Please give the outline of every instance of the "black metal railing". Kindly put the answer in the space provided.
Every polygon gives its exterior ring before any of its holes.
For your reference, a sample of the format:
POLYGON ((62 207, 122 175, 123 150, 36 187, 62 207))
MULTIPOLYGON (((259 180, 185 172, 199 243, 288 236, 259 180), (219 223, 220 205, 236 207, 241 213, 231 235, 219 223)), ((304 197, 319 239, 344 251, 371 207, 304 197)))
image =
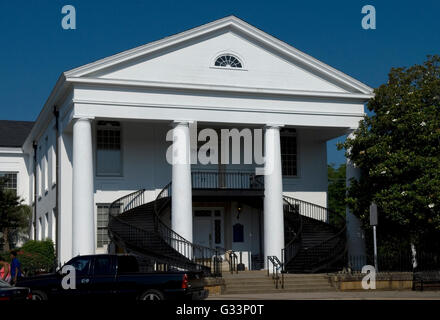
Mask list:
POLYGON ((139 206, 145 203, 145 189, 140 189, 142 190, 139 190, 124 196, 118 199, 112 203, 109 207, 109 214, 111 217, 115 217, 129 210, 139 206))
POLYGON ((172 184, 168 183, 158 195, 155 202, 155 213, 154 217, 155 221, 155 229, 161 237, 168 245, 181 254, 183 258, 193 263, 196 268, 205 269, 213 276, 221 276, 221 262, 226 251, 222 248, 215 248, 215 249, 194 244, 178 234, 160 220, 160 213, 170 200, 172 191, 172 184), (164 201, 165 198, 168 201, 164 201))
POLYGON ((229 252, 228 250, 229 262, 229 270, 231 274, 236 273, 238 273, 238 257, 236 253, 234 251, 230 250, 229 252))
POLYGON ((274 280, 275 288, 278 289, 280 285, 282 290, 283 288, 284 290, 284 272, 281 271, 284 269, 283 264, 278 258, 277 256, 267 256, 267 275, 270 276, 270 265, 272 265, 272 279, 274 280))
MULTIPOLYGON (((386 252, 379 253, 377 258, 378 264, 378 272, 418 272, 440 270, 440 252, 426 252, 420 249, 416 250, 415 261, 410 249, 402 249, 395 250, 391 249, 386 252)), ((348 255, 346 265, 348 267, 353 271, 361 271, 362 267, 366 265, 374 265, 374 258, 373 254, 367 254, 365 255, 348 255)))
POLYGON ((208 171, 194 171, 191 173, 192 179, 192 189, 245 189, 262 190, 264 187, 264 183, 261 176, 257 176, 254 172, 236 172, 208 171))
POLYGON ((293 260, 302 249, 307 257, 304 267, 310 272, 315 272, 319 270, 326 269, 336 261, 343 259, 346 252, 346 230, 345 217, 338 213, 321 206, 301 200, 286 196, 283 196, 284 200, 287 205, 287 210, 299 214, 299 223, 298 230, 294 238, 287 243, 282 251, 283 266, 287 264, 293 260), (303 248, 302 243, 302 232, 303 220, 302 216, 323 222, 331 226, 335 230, 335 234, 325 239, 320 243, 308 248, 303 248))
POLYGON ((310 257, 307 264, 307 268, 309 272, 316 272, 320 270, 328 270, 338 261, 342 262, 346 255, 347 250, 346 237, 346 227, 344 226, 341 230, 331 237, 316 245, 312 247, 304 249, 308 257, 310 257))
MULTIPOLYGON (((284 213, 294 220, 294 235, 288 242, 282 252, 280 266, 281 274, 285 271, 284 267, 295 258, 301 249, 307 250, 307 267, 311 270, 317 270, 324 265, 329 265, 346 251, 345 230, 345 218, 338 214, 318 205, 290 197, 284 196, 284 213), (307 248, 302 248, 302 236, 303 216, 324 222, 334 227, 336 233, 315 246, 307 248)), ((211 248, 198 245, 190 242, 175 232, 160 219, 161 214, 166 206, 171 202, 172 186, 170 182, 159 192, 154 203, 154 231, 145 229, 131 224, 119 218, 119 215, 146 203, 145 189, 138 190, 114 201, 109 208, 109 233, 111 224, 116 220, 128 228, 128 236, 137 247, 141 249, 148 246, 152 231, 159 235, 164 242, 180 254, 180 260, 175 257, 168 262, 171 267, 185 267, 191 269, 202 270, 215 276, 221 275, 222 260, 226 258, 227 251, 223 248, 211 248)), ((215 188, 222 179, 225 187, 233 189, 253 188, 260 189, 264 187, 263 177, 247 172, 192 172, 193 188, 215 188)), ((229 255, 229 269, 232 273, 238 271, 236 254, 232 251, 229 255)))
POLYGON ((195 244, 190 242, 175 232, 160 219, 160 214, 170 202, 172 189, 172 185, 170 182, 160 191, 154 202, 154 212, 153 216, 154 226, 154 230, 147 230, 121 219, 120 216, 130 210, 140 206, 146 204, 145 188, 124 196, 114 201, 109 207, 109 236, 113 239, 123 237, 120 241, 128 241, 131 247, 139 253, 150 250, 149 247, 156 233, 166 244, 175 250, 178 254, 173 257, 151 257, 162 269, 183 268, 196 271, 202 271, 212 276, 222 276, 222 263, 227 254, 229 255, 229 270, 231 273, 238 272, 237 256, 234 251, 227 251, 222 247, 210 248, 195 244), (116 220, 119 225, 124 225, 123 235, 112 232, 112 226, 116 220))
POLYGON ((285 271, 284 268, 285 263, 289 262, 294 259, 299 252, 302 246, 302 230, 303 226, 301 214, 299 213, 299 209, 300 205, 299 200, 290 197, 284 196, 283 199, 285 203, 284 212, 285 216, 293 216, 294 226, 295 235, 290 241, 285 244, 285 248, 282 251, 281 256, 283 264, 283 272, 285 271))
POLYGON ((287 196, 283 196, 284 200, 296 211, 303 216, 327 223, 339 229, 345 225, 345 217, 340 214, 329 209, 325 207, 312 203, 287 196))
POLYGON ((187 240, 175 232, 169 227, 161 221, 160 216, 161 212, 167 205, 171 198, 172 190, 172 185, 170 182, 158 195, 155 202, 155 227, 157 231, 168 245, 181 254, 187 259, 199 267, 208 269, 211 275, 216 276, 221 276, 221 266, 228 253, 229 255, 229 269, 231 273, 238 272, 237 261, 237 256, 233 250, 226 251, 226 249, 221 247, 211 248, 195 244, 187 240))

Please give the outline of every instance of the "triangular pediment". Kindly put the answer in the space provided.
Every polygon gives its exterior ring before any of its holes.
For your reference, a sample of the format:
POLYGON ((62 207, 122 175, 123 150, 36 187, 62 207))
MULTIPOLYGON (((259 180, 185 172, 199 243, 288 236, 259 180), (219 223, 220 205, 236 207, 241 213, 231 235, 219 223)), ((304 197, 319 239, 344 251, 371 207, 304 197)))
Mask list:
POLYGON ((66 77, 78 77, 139 82, 174 83, 188 85, 192 84, 210 86, 232 86, 259 89, 273 89, 312 92, 371 94, 371 88, 307 55, 237 18, 232 16, 211 23, 101 60, 65 73, 66 77), (224 68, 215 66, 215 59, 222 54, 231 54, 238 58, 242 64, 242 68, 224 68))

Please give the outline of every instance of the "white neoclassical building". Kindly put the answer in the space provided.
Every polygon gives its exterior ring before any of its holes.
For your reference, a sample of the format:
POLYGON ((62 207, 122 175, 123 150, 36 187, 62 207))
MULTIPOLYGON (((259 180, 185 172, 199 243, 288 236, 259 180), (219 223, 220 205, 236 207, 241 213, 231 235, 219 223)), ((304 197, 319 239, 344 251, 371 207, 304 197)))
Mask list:
MULTIPOLYGON (((326 141, 352 132, 364 114, 364 103, 373 96, 371 88, 233 16, 230 16, 201 26, 103 59, 62 73, 21 149, 29 171, 25 185, 29 191, 29 203, 35 207, 33 236, 39 239, 47 237, 55 239, 59 261, 63 262, 78 254, 106 252, 108 248, 108 207, 115 200, 143 188, 146 201, 153 201, 165 186, 172 181, 170 211, 164 212, 162 219, 179 235, 191 242, 208 247, 217 246, 247 254, 248 260, 280 255, 286 243, 283 195, 297 199, 314 208, 308 217, 326 222, 332 218, 318 210, 327 206, 327 164, 326 141), (254 173, 259 164, 233 161, 223 151, 218 154, 219 163, 168 163, 166 153, 171 144, 166 138, 169 130, 174 141, 171 151, 187 158, 200 151, 206 139, 190 131, 195 123, 199 131, 209 129, 219 133, 219 144, 230 137, 220 135, 223 129, 251 130, 253 141, 259 141, 256 133, 260 128, 267 161, 263 165, 271 171, 260 180, 254 173)), ((362 236, 357 221, 348 213, 348 248, 351 253, 362 252, 362 236)), ((245 156, 246 142, 243 136, 239 154, 245 156)), ((349 165, 349 176, 357 175, 354 168, 349 165)))

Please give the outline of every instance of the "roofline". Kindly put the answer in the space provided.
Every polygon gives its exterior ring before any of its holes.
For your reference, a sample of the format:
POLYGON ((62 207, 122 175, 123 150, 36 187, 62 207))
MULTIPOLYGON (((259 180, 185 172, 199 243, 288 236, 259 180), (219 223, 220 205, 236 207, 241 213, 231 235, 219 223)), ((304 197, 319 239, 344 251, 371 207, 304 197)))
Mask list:
POLYGON ((34 125, 24 142, 22 147, 25 153, 32 146, 33 142, 38 133, 43 129, 45 124, 51 120, 42 121, 47 118, 48 114, 51 114, 53 110, 53 106, 54 106, 61 93, 64 93, 66 86, 66 79, 63 72, 59 77, 43 107, 34 123, 34 125))
POLYGON ((322 62, 278 39, 244 21, 232 15, 231 15, 183 32, 128 50, 119 53, 70 70, 64 73, 65 77, 80 77, 117 64, 122 63, 127 61, 179 43, 195 37, 201 36, 228 27, 235 28, 247 34, 282 53, 294 59, 299 61, 317 71, 325 74, 336 80, 365 94, 371 94, 374 90, 365 84, 342 72, 322 62))
MULTIPOLYGON (((31 131, 22 146, 23 150, 28 150, 35 138, 49 120, 43 121, 48 115, 52 113, 54 104, 60 96, 67 88, 69 83, 79 82, 78 77, 136 58, 195 37, 228 27, 235 28, 247 34, 280 52, 307 65, 320 73, 323 73, 340 82, 360 92, 360 94, 348 94, 339 97, 367 100, 373 96, 373 89, 370 87, 346 74, 318 60, 282 41, 238 18, 232 15, 214 21, 150 43, 131 49, 122 52, 64 72, 60 75, 48 98, 39 114, 31 131)), ((306 92, 297 91, 296 95, 307 95, 306 92)), ((144 86, 151 86, 153 82, 146 82, 144 86)), ((338 97, 331 92, 327 97, 338 97)), ((262 89, 253 89, 260 93, 262 89)), ((225 85, 222 90, 228 90, 225 85)), ((296 94, 293 90, 289 94, 296 94)), ((198 85, 200 89, 204 85, 198 85)), ((315 97, 318 93, 314 92, 315 97)), ((239 88, 236 90, 244 90, 239 88)))

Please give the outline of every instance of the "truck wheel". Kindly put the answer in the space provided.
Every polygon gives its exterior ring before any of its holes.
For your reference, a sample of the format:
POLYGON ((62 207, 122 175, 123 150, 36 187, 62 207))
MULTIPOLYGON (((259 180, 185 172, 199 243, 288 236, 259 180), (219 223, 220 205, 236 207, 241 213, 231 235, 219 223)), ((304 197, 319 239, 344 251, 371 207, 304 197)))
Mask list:
POLYGON ((32 291, 32 300, 39 301, 44 301, 48 300, 47 294, 42 291, 36 290, 34 291, 32 291))
POLYGON ((165 300, 163 293, 157 290, 148 290, 142 294, 141 295, 139 299, 139 300, 144 301, 152 301, 165 300))

